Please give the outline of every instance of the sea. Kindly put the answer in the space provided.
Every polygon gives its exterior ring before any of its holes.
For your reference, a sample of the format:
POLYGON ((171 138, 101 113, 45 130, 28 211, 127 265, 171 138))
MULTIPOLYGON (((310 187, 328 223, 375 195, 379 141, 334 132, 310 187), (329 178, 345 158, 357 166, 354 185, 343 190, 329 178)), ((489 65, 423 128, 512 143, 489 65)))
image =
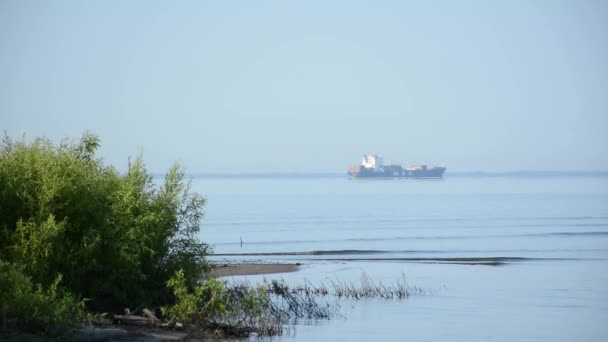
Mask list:
POLYGON ((192 188, 208 200, 199 238, 213 246, 215 254, 210 260, 220 263, 300 263, 299 271, 291 273, 235 277, 252 282, 280 278, 289 283, 329 284, 333 281, 360 282, 363 276, 390 285, 405 277, 408 285, 419 290, 406 299, 327 300, 339 308, 341 315, 327 320, 297 320, 283 336, 251 340, 263 341, 608 341, 608 177, 588 175, 578 176, 508 175, 502 176, 448 175, 439 180, 407 179, 351 179, 344 175, 214 175, 193 177, 192 188))

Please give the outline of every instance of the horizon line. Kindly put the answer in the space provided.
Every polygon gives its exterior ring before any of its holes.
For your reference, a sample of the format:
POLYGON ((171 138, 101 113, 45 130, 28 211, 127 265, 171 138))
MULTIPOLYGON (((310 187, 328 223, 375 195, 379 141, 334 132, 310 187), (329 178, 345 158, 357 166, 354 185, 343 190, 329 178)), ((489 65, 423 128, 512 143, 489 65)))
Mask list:
MULTIPOLYGON (((455 177, 608 177, 608 170, 527 170, 505 171, 484 171, 478 170, 476 171, 446 171, 444 178, 455 177)), ((212 171, 208 172, 186 172, 186 176, 193 178, 326 178, 343 177, 347 175, 347 172, 324 171, 259 171, 249 172, 227 171, 212 171)), ((166 173, 152 173, 153 177, 163 177, 166 173)))

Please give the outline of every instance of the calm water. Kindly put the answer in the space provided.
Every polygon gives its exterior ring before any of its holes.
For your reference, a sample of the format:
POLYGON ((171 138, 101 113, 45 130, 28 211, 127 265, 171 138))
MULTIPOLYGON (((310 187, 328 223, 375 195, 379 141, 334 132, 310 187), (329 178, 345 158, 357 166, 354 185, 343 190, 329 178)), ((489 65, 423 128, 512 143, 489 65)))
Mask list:
MULTIPOLYGON (((289 282, 343 280, 359 280, 363 270, 375 279, 390 283, 399 279, 403 272, 411 285, 433 290, 434 295, 417 295, 403 301, 365 300, 354 303, 340 302, 345 318, 328 321, 297 323, 294 336, 283 336, 273 341, 398 341, 407 339, 417 341, 604 341, 608 339, 608 194, 608 178, 448 178, 437 181, 411 180, 351 180, 337 177, 315 178, 198 178, 193 181, 194 189, 207 197, 208 203, 201 238, 212 244, 218 254, 260 253, 265 255, 227 255, 214 257, 219 261, 304 262, 299 272, 279 275, 289 282), (500 257, 500 266, 445 263, 454 257, 476 258, 500 257), (318 251, 313 255, 289 255, 289 253, 318 251), (288 255, 267 255, 284 251, 288 255)), ((256 282, 261 276, 247 278, 256 282)))

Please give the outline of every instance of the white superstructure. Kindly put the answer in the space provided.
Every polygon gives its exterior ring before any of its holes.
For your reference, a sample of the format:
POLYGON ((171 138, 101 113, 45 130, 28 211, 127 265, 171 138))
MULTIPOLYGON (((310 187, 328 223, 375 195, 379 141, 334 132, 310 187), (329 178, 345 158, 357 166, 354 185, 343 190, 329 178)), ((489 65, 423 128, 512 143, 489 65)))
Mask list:
POLYGON ((371 168, 375 170, 380 170, 383 166, 383 161, 382 156, 373 154, 367 154, 363 156, 362 161, 362 165, 366 168, 371 168))

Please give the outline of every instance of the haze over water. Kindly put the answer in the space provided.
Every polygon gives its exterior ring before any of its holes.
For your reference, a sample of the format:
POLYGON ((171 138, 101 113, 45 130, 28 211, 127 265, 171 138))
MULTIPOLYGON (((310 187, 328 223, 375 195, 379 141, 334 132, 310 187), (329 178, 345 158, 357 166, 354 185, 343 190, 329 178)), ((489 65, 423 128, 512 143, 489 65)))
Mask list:
POLYGON ((192 172, 336 172, 358 161, 362 153, 378 153, 401 164, 446 164, 449 171, 574 170, 607 170, 608 84, 608 2, 601 0, 522 0, 504 1, 458 0, 405 1, 391 0, 366 1, 348 0, 298 2, 274 0, 246 1, 132 1, 0 0, 0 128, 15 137, 25 132, 30 138, 45 135, 57 141, 66 136, 79 136, 86 128, 101 135, 101 156, 124 171, 127 158, 142 149, 150 169, 161 174, 177 159, 192 172))
MULTIPOLYGON (((288 282, 346 280, 359 281, 362 272, 390 284, 404 273, 409 283, 432 292, 402 301, 370 300, 342 303, 345 319, 297 324, 295 337, 281 337, 286 341, 446 340, 451 341, 603 341, 608 334, 608 246, 608 178, 563 177, 535 178, 518 177, 494 178, 448 177, 442 180, 351 180, 346 177, 263 179, 255 178, 196 178, 193 187, 208 197, 207 215, 200 238, 211 243, 218 254, 259 253, 267 255, 225 255, 212 258, 219 262, 303 262, 302 271, 282 275, 288 282), (483 265, 458 264, 464 257, 491 261, 483 265), (289 253, 319 251, 299 256, 289 253)), ((246 277, 254 282, 261 276, 246 277)))

